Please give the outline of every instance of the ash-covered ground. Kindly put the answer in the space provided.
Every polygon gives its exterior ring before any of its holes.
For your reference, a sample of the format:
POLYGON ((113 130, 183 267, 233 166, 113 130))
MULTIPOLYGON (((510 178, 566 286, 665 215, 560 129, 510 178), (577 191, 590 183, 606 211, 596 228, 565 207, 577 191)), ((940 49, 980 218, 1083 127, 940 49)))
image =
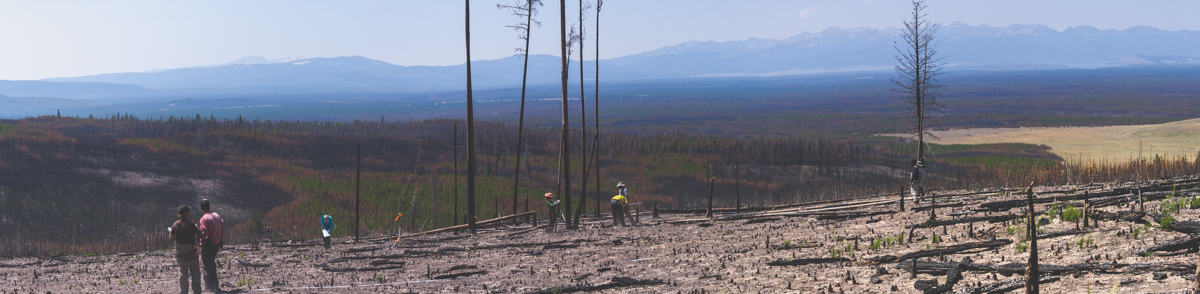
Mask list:
MULTIPOLYGON (((394 237, 354 240, 340 239, 328 250, 317 240, 228 245, 218 259, 223 290, 234 292, 338 293, 575 293, 922 293, 914 282, 934 279, 938 288, 981 293, 1021 282, 1029 252, 1021 249, 1026 224, 1017 216, 993 223, 986 220, 1021 215, 1027 204, 1001 202, 1026 199, 1024 193, 1013 191, 952 191, 939 194, 960 194, 939 200, 936 221, 976 219, 972 222, 912 229, 905 226, 929 221, 929 210, 912 211, 914 207, 928 207, 928 201, 907 204, 903 213, 890 197, 811 205, 739 214, 725 213, 709 218, 699 214, 665 214, 656 219, 643 210, 639 226, 613 226, 610 219, 586 219, 579 229, 569 230, 561 225, 553 233, 525 221, 482 230, 476 235, 444 233, 407 237, 393 247, 394 237), (910 274, 911 263, 902 257, 973 244, 984 247, 923 255, 915 279, 910 274), (957 267, 962 279, 947 288, 948 267, 957 267)), ((1172 183, 1150 182, 1033 188, 1041 201, 1036 205, 1042 238, 1037 241, 1040 267, 1049 281, 1040 285, 1043 293, 1151 293, 1187 292, 1194 283, 1197 241, 1182 242, 1184 248, 1137 254, 1158 243, 1187 240, 1200 210, 1190 208, 1197 180, 1189 177, 1172 183), (1062 219, 1052 207, 1092 206, 1088 227, 1062 219), (1173 219, 1171 228, 1162 228, 1163 208, 1173 219), (1137 201, 1136 187, 1143 187, 1144 204, 1137 201), (1129 220, 1098 220, 1115 215, 1129 220)), ((154 251, 105 256, 65 256, 8 259, 0 262, 0 293, 178 293, 178 268, 170 251, 154 251)))

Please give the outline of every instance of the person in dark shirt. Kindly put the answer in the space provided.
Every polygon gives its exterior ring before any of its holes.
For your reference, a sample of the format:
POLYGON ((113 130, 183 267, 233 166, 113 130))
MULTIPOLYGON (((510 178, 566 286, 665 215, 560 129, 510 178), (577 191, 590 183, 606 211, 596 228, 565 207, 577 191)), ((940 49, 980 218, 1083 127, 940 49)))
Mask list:
POLYGON ((176 260, 180 268, 180 275, 179 282, 181 294, 187 294, 188 290, 188 281, 190 276, 192 291, 197 294, 201 293, 200 265, 199 256, 196 244, 200 237, 200 231, 196 224, 190 220, 190 206, 184 205, 178 208, 177 215, 179 218, 169 229, 171 240, 175 241, 176 255, 176 260))

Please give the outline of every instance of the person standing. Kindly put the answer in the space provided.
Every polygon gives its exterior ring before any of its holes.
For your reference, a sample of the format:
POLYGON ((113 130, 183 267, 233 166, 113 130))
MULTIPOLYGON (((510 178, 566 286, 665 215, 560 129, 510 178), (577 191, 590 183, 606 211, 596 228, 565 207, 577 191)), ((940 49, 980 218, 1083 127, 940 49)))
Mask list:
POLYGON ((323 215, 320 219, 321 229, 322 227, 322 233, 324 244, 326 249, 331 249, 331 233, 334 227, 334 224, 331 215, 323 215))
POLYGON ((622 181, 617 184, 618 191, 618 195, 611 198, 610 205, 614 221, 613 225, 615 226, 619 224, 622 226, 628 226, 625 222, 625 209, 628 203, 628 198, 627 200, 628 193, 626 188, 622 181))
POLYGON ((206 289, 211 292, 222 292, 219 288, 215 259, 218 251, 223 245, 223 220, 217 213, 210 211, 210 201, 204 198, 199 205, 204 214, 200 219, 199 229, 203 238, 201 241, 201 257, 205 270, 204 278, 206 289))
POLYGON ((558 216, 559 218, 558 207, 560 201, 553 199, 554 197, 553 193, 545 193, 546 202, 548 210, 549 218, 549 227, 548 231, 553 231, 556 227, 558 216))
POLYGON ((190 220, 190 207, 186 205, 178 207, 177 214, 179 220, 173 223, 169 230, 171 240, 175 242, 176 260, 179 266, 180 270, 179 284, 180 288, 180 294, 188 294, 189 276, 191 280, 191 288, 195 294, 201 293, 200 279, 199 258, 197 251, 196 243, 200 238, 200 230, 195 223, 190 220))
POLYGON ((925 181, 924 159, 920 160, 914 160, 910 161, 913 166, 910 175, 910 191, 914 199, 914 203, 919 203, 920 198, 925 194, 923 188, 925 181))

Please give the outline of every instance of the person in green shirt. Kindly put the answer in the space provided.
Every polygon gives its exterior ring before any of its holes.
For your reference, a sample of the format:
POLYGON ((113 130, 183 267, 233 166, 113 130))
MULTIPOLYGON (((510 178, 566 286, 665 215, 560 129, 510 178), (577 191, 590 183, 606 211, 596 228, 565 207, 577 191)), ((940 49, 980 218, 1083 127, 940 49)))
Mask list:
POLYGON ((559 200, 555 200, 553 193, 545 193, 546 203, 548 208, 549 222, 549 230, 553 231, 556 226, 558 217, 559 217, 558 206, 560 202, 559 200))

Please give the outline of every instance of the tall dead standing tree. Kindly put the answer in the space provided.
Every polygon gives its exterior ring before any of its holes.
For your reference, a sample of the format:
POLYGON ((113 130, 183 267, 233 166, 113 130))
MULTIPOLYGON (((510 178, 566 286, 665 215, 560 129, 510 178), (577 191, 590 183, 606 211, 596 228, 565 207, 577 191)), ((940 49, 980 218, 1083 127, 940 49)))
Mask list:
POLYGON ((465 21, 466 43, 466 74, 467 88, 466 92, 467 122, 467 202, 467 216, 469 227, 471 234, 476 234, 475 197, 475 181, 476 163, 474 137, 473 106, 472 78, 471 71, 470 46, 470 15, 469 0, 465 0, 465 21))
POLYGON ((590 8, 590 3, 580 0, 579 7, 579 28, 576 41, 579 43, 580 51, 580 73, 579 80, 580 78, 581 126, 581 158, 582 162, 581 167, 581 185, 580 204, 577 208, 574 219, 570 223, 572 228, 576 226, 580 223, 579 219, 586 211, 586 195, 589 165, 587 149, 586 110, 586 102, 584 68, 584 49, 585 27, 584 23, 586 10, 590 8))
POLYGON ((936 139, 927 129, 941 127, 931 118, 930 113, 946 114, 941 110, 945 106, 936 101, 945 86, 939 84, 938 78, 942 73, 943 58, 937 55, 937 41, 935 37, 938 26, 926 19, 924 0, 912 1, 911 20, 904 20, 905 27, 901 37, 905 44, 893 48, 899 53, 895 57, 899 64, 894 68, 899 76, 890 79, 897 87, 892 90, 903 94, 901 100, 905 105, 910 118, 916 120, 915 128, 911 130, 919 141, 917 159, 924 158, 926 146, 924 139, 927 134, 936 139))
POLYGON ((593 164, 595 167, 595 176, 597 193, 596 194, 596 210, 595 215, 598 219, 601 209, 601 183, 599 159, 599 143, 600 135, 598 111, 599 91, 599 40, 598 36, 599 20, 599 15, 603 1, 597 0, 596 9, 596 26, 595 41, 596 47, 595 70, 594 83, 595 81, 593 101, 594 99, 594 111, 595 115, 594 120, 595 125, 594 132, 595 134, 593 142, 593 164))
POLYGON ((514 216, 517 212, 517 201, 519 186, 519 177, 520 162, 523 144, 523 121, 525 110, 526 87, 528 70, 528 52, 532 26, 536 25, 540 27, 540 22, 536 21, 532 17, 537 14, 537 9, 534 5, 541 6, 542 4, 541 0, 524 0, 522 5, 522 1, 518 1, 517 5, 504 5, 496 4, 499 9, 511 9, 512 15, 525 19, 509 27, 519 32, 518 38, 526 43, 524 48, 515 48, 517 53, 523 55, 524 59, 524 63, 522 80, 521 103, 519 121, 517 132, 517 149, 514 167, 514 182, 512 199, 513 203, 512 207, 514 216))
POLYGON ((561 137, 560 148, 560 180, 562 183, 562 197, 564 208, 562 211, 566 213, 565 218, 569 222, 571 218, 570 176, 569 135, 568 96, 569 52, 569 41, 567 33, 565 0, 560 0, 560 27, 561 73, 562 115, 561 137))

